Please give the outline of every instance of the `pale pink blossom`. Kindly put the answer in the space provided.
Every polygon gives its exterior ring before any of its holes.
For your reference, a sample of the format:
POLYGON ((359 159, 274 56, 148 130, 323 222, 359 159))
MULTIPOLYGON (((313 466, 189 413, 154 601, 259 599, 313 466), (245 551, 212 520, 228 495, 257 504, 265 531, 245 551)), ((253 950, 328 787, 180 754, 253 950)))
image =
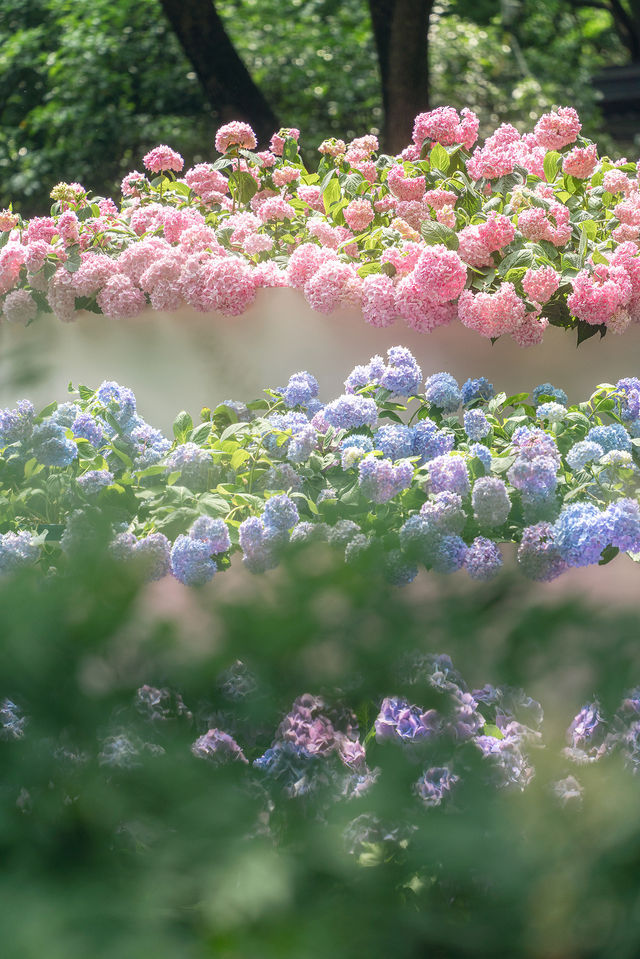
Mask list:
POLYGON ((451 229, 454 229, 456 225, 456 217, 455 212, 452 207, 444 207, 436 211, 436 220, 451 229))
POLYGON ((304 290, 305 297, 312 309, 325 314, 329 314, 337 308, 345 306, 360 307, 362 299, 362 280, 350 265, 337 262, 328 262, 321 266, 315 274, 305 283, 304 290))
POLYGON ((471 149, 477 138, 479 125, 479 119, 470 109, 464 108, 460 114, 452 107, 445 106, 419 115, 415 118, 412 138, 415 145, 419 148, 427 138, 446 146, 461 144, 467 149, 471 149))
POLYGON ((397 314, 403 318, 411 327, 419 332, 430 332, 437 327, 449 324, 456 316, 456 305, 450 302, 440 303, 430 297, 422 286, 416 282, 415 274, 411 272, 400 280, 395 289, 395 305, 397 314))
POLYGON ((397 314, 394 285, 390 277, 381 273, 372 273, 364 277, 362 285, 362 310, 365 321, 374 327, 388 327, 393 323, 397 314))
POLYGON ((421 200, 397 200, 395 210, 397 216, 410 226, 414 230, 419 231, 420 227, 423 222, 431 219, 431 206, 423 199, 421 200))
POLYGON ((454 206, 458 198, 456 194, 449 190, 439 188, 426 191, 423 199, 436 211, 440 210, 448 206, 454 206))
POLYGON ((215 149, 220 153, 225 154, 230 147, 237 147, 252 150, 257 146, 257 140, 254 132, 249 124, 237 121, 233 121, 220 127, 217 132, 215 138, 215 149))
POLYGON ((4 300, 2 308, 4 317, 8 322, 25 326, 37 317, 38 308, 36 303, 29 292, 23 289, 18 289, 9 293, 4 300))
POLYGON ((58 220, 58 234, 63 241, 67 244, 73 244, 79 242, 79 221, 77 215, 72 211, 67 210, 61 214, 58 220))
POLYGON ((620 222, 622 224, 635 227, 640 227, 640 193, 636 192, 629 196, 614 207, 613 212, 620 222))
POLYGON ((272 260, 267 260, 258 263, 252 268, 255 282, 256 288, 267 288, 286 287, 289 285, 286 271, 280 269, 276 263, 272 260))
POLYGON ((500 250, 511 242, 515 236, 515 229, 510 219, 502 214, 491 212, 484 223, 479 224, 478 230, 478 234, 481 240, 490 252, 495 252, 500 250))
POLYGON ((458 234, 458 253, 461 259, 470 266, 477 269, 485 267, 493 267, 494 261, 486 244, 482 238, 479 225, 468 225, 461 230, 458 234))
POLYGON ((0 252, 0 295, 9 292, 17 283, 19 279, 21 268, 25 264, 27 253, 27 248, 16 242, 10 240, 0 252))
POLYGON ((296 214, 294 207, 286 201, 280 197, 272 197, 265 200, 260 206, 257 212, 263 223, 272 222, 281 222, 294 219, 296 214))
POLYGON ((394 268, 398 275, 402 276, 411 272, 415 267, 424 250, 424 242, 405 241, 399 246, 395 246, 389 247, 382 251, 381 259, 381 263, 390 263, 394 268))
POLYGON ((297 181, 300 177, 300 170, 291 166, 283 166, 274 170, 272 176, 273 182, 276 187, 283 187, 297 181))
POLYGON ((262 162, 262 169, 268 169, 273 168, 276 164, 277 158, 271 151, 267 150, 265 151, 261 151, 255 154, 262 162))
POLYGON ((4 209, 0 211, 0 232, 8 232, 15 228, 19 221, 19 215, 7 209, 4 209))
POLYGON ((311 185, 300 185, 297 190, 297 197, 310 206, 312 210, 319 212, 324 213, 324 207, 322 193, 320 187, 311 185))
POLYGON ((562 168, 564 173, 580 179, 587 179, 592 175, 598 165, 597 146, 594 144, 584 148, 576 147, 569 152, 564 158, 562 168))
POLYGON ((522 321, 511 334, 512 339, 520 346, 524 348, 540 344, 543 339, 544 333, 549 323, 546 317, 529 312, 522 321))
POLYGON ((251 209, 254 213, 258 214, 260 208, 267 199, 278 196, 277 192, 271 189, 266 188, 256 192, 250 202, 251 209))
POLYGON ((75 308, 75 293, 73 275, 63 267, 59 267, 49 281, 47 292, 47 301, 54 315, 63 322, 71 322, 75 320, 76 313, 75 308))
POLYGON ((350 202, 343 212, 345 220, 350 228, 356 233, 361 232, 371 223, 374 217, 374 213, 371 204, 368 200, 361 199, 357 199, 350 202))
POLYGON ((143 164, 151 173, 158 173, 164 171, 173 171, 177 172, 181 171, 184 165, 184 161, 183 157, 167 145, 162 144, 157 146, 149 152, 143 158, 143 164))
POLYGON ((273 248, 274 242, 272 238, 264 234, 252 233, 245 238, 242 244, 242 248, 245 253, 250 256, 254 256, 262 252, 270 251, 273 248))
POLYGON ((220 171, 213 169, 213 165, 206 163, 200 163, 187 170, 183 178, 188 187, 205 202, 209 202, 219 195, 225 195, 228 191, 228 180, 220 171))
POLYGON ((98 204, 101 216, 106 217, 116 217, 118 214, 118 209, 112 198, 103 198, 98 204))
POLYGON ((388 194, 375 200, 374 205, 376 212, 383 213, 391 212, 395 210, 398 202, 391 194, 388 194))
POLYGON ((41 270, 45 263, 48 255, 52 252, 50 245, 43 240, 36 240, 29 243, 25 250, 25 266, 30 273, 36 273, 41 270))
POLYGON ((26 233, 26 239, 29 243, 35 240, 42 240, 47 243, 51 243, 52 239, 58 234, 58 230, 57 225, 53 217, 34 217, 28 221, 26 233))
POLYGON ((352 162, 352 169, 360 173, 370 184, 374 184, 378 178, 378 172, 375 163, 371 160, 363 160, 365 159, 352 162))
POLYGON ((120 271, 118 261, 104 254, 84 253, 82 257, 82 263, 78 270, 73 274, 73 285, 77 296, 90 297, 103 287, 110 278, 120 271))
POLYGON ((114 319, 135 317, 145 310, 147 304, 144 293, 124 274, 115 274, 106 283, 97 296, 97 303, 103 314, 114 319))
POLYGON ((149 187, 149 182, 143 173, 136 171, 132 171, 123 178, 121 185, 121 191, 124 197, 140 197, 144 191, 143 187, 149 187))
POLYGON ((287 274, 290 284, 293 288, 302 289, 307 282, 319 269, 322 265, 331 262, 337 262, 337 256, 333 250, 310 243, 302 243, 291 255, 287 269, 287 274))
POLYGON ((349 150, 358 150, 369 156, 379 150, 379 142, 377 137, 372 134, 367 134, 367 135, 353 139, 349 145, 349 150))
POLYGON ((413 178, 409 178, 401 165, 394 165, 389 171, 387 178, 387 185, 391 192, 400 200, 420 200, 424 197, 426 190, 426 183, 424 175, 413 178))
POLYGON ((538 143, 547 150, 558 150, 567 145, 574 142, 581 129, 581 124, 577 112, 572 107, 560 107, 558 111, 545 114, 538 121, 534 129, 534 135, 538 143))
POLYGON ((318 148, 318 152, 325 155, 329 155, 335 158, 346 153, 346 144, 342 139, 330 138, 323 141, 318 148))
POLYGON ((200 312, 218 312, 228 315, 239 315, 249 307, 255 298, 256 290, 253 271, 244 260, 233 257, 213 257, 202 260, 197 256, 192 256, 184 264, 179 287, 186 302, 200 312))
POLYGON ((564 245, 571 239, 570 210, 559 203, 552 203, 547 211, 539 207, 534 207, 521 211, 518 217, 518 227, 525 238, 537 242, 543 239, 559 247, 564 245))
POLYGON ((151 305, 154 310, 169 312, 177 310, 183 303, 182 293, 180 283, 183 266, 187 258, 180 250, 174 249, 169 253, 157 259, 147 267, 140 280, 140 288, 149 295, 151 305))
POLYGON ((560 282, 560 278, 555 269, 550 266, 543 266, 537 269, 530 268, 526 272, 522 280, 523 289, 527 296, 532 302, 540 304, 546 303, 557 290, 560 282))
POLYGON ((165 239, 158 237, 147 237, 129 246, 118 256, 117 263, 119 270, 129 278, 134 284, 138 284, 142 275, 151 264, 158 258, 166 254, 171 250, 171 246, 165 239))
POLYGON ((592 273, 586 270, 581 271, 572 281, 572 292, 567 299, 567 305, 572 314, 579 319, 593 325, 607 324, 618 310, 628 305, 632 296, 632 284, 625 269, 621 267, 609 267, 600 263, 592 273))
POLYGON ((390 226, 395 230, 406 240, 418 242, 421 240, 421 236, 407 221, 400 217, 395 217, 391 222, 390 226))
POLYGON ((296 128, 281 128, 278 132, 272 135, 270 143, 270 149, 273 154, 277 156, 282 156, 286 138, 291 137, 297 142, 300 136, 300 131, 296 128))
POLYGON ((517 294, 513 284, 505 281, 495 293, 474 293, 470 290, 464 290, 458 300, 458 314, 462 324, 486 337, 494 338, 505 333, 513 333, 525 319, 525 303, 517 294))
POLYGON ((456 299, 464 289, 467 277, 467 270, 458 253, 443 246, 432 246, 426 248, 421 254, 413 271, 414 280, 417 286, 424 291, 425 295, 435 302, 440 303, 456 299))
POLYGON ((619 308, 610 318, 607 324, 607 329, 615 334, 619 335, 625 332, 631 323, 631 317, 628 311, 623 308, 619 308))
POLYGON ((252 213, 246 212, 242 212, 233 214, 220 223, 224 229, 231 228, 232 232, 230 239, 231 244, 242 244, 247 237, 256 232, 262 225, 262 221, 259 217, 252 213))
POLYGON ((614 169, 608 171, 604 174, 602 186, 608 192, 612 194, 622 193, 625 197, 638 189, 637 182, 632 180, 622 171, 614 169))

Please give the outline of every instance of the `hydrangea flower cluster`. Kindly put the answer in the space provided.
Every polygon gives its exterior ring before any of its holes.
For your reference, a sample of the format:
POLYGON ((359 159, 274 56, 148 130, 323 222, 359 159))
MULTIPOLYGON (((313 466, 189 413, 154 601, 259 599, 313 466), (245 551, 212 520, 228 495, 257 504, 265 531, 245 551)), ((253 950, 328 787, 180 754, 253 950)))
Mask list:
MULTIPOLYGON (((80 184, 57 184, 50 215, 25 220, 10 211, 0 211, 0 299, 2 315, 11 323, 31 323, 39 312, 50 311, 66 323, 87 309, 114 318, 138 315, 147 308, 170 312, 186 306, 201 312, 237 315, 249 308, 262 288, 288 287, 300 290, 313 309, 326 314, 340 308, 359 309, 368 323, 382 328, 399 320, 424 333, 456 320, 485 337, 511 335, 521 347, 539 343, 548 324, 578 327, 579 340, 599 331, 620 333, 640 318, 640 197, 637 164, 599 156, 597 146, 581 136, 581 122, 574 109, 565 106, 544 115, 529 133, 504 123, 481 145, 477 144, 478 120, 471 110, 442 107, 416 116, 411 143, 397 156, 381 154, 376 136, 323 142, 316 170, 307 170, 301 158, 298 129, 275 132, 267 148, 260 151, 252 128, 243 122, 225 123, 214 136, 218 159, 185 169, 181 154, 162 143, 143 156, 144 172, 132 171, 122 181, 122 203, 92 196, 80 184)), ((308 388, 303 376, 288 398, 308 388)))
POLYGON ((319 540, 344 551, 346 561, 368 560, 399 586, 412 582, 421 566, 443 574, 464 570, 473 579, 486 581, 501 571, 504 547, 515 546, 519 568, 529 578, 548 582, 569 568, 607 562, 620 552, 640 560, 640 508, 638 495, 640 380, 630 377, 597 389, 587 402, 571 406, 565 393, 548 382, 508 400, 481 377, 460 384, 446 371, 425 378, 408 350, 397 346, 350 372, 342 395, 323 405, 316 380, 307 370, 293 375, 284 387, 265 390, 266 398, 247 404, 228 401, 204 412, 198 426, 185 411, 175 420, 173 442, 139 416, 133 391, 107 380, 95 392, 82 386, 75 401, 49 406, 39 416, 27 400, 0 413, 0 518, 8 531, 0 535, 0 572, 24 566, 67 567, 75 554, 90 549, 100 527, 110 530, 114 558, 136 564, 152 579, 170 573, 185 585, 200 586, 228 567, 234 553, 240 552, 247 570, 258 573, 276 566, 288 548, 319 540), (551 406, 562 406, 563 416, 540 415, 551 406))

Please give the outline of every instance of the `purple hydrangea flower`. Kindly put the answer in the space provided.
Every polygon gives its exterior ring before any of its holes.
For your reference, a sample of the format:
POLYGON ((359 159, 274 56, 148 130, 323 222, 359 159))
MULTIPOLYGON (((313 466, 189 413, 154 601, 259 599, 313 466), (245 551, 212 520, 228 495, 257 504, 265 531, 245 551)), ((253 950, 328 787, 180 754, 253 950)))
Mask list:
POLYGON ((425 397, 429 403, 445 412, 455 412, 458 408, 462 400, 462 394, 458 384, 454 377, 448 373, 443 372, 434 374, 427 379, 425 386, 425 397))
POLYGON ((507 475, 510 482, 514 487, 531 498, 539 498, 544 499, 548 497, 556 490, 558 481, 557 474, 558 464, 555 457, 544 455, 536 456, 519 456, 509 469, 507 475))
POLYGON ((0 573, 12 572, 20 568, 34 563, 39 558, 40 548, 34 543, 30 533, 23 531, 18 533, 10 532, 0 535, 0 573))
POLYGON ((92 496, 98 493, 113 482, 114 478, 113 474, 106 470, 89 470, 77 478, 78 485, 86 496, 92 496))
POLYGON ((380 378, 380 386, 399 396, 406 396, 417 394, 422 380, 422 372, 411 352, 402 346, 397 346, 389 349, 387 354, 388 358, 388 364, 380 378))
POLYGON ((193 442, 188 442, 178 446, 167 458, 166 465, 168 472, 180 472, 182 481, 188 486, 202 487, 206 485, 210 470, 213 465, 213 460, 211 454, 208 450, 203 449, 193 442))
POLYGON ((387 554, 385 566, 385 575, 388 581, 393 585, 401 587, 410 584, 416 577, 418 573, 418 569, 416 565, 407 562, 401 550, 392 550, 387 554))
POLYGON ((464 412, 464 429, 469 439, 473 441, 480 440, 487 436, 491 431, 491 426, 483 411, 479 409, 473 409, 464 412))
POLYGON ((242 522, 238 528, 239 538, 239 543, 243 551, 243 562, 251 572, 263 572, 274 567, 277 563, 275 547, 283 535, 278 531, 274 537, 274 529, 266 527, 261 518, 257 517, 249 517, 242 522))
POLYGON ((262 518, 265 527, 280 532, 284 532, 290 530, 299 520, 299 516, 297 508, 293 500, 285 494, 282 494, 272 497, 266 502, 262 518))
POLYGON ((188 586, 200 586, 212 579, 217 569, 217 565, 211 557, 211 551, 208 543, 204 540, 194 539, 185 535, 179 535, 172 546, 170 559, 171 571, 176 579, 188 586))
POLYGON ((457 454, 439 456, 429 461, 428 466, 431 491, 435 493, 446 491, 456 493, 463 497, 469 494, 470 488, 469 476, 467 466, 463 457, 457 454))
POLYGON ((289 408, 305 405, 318 396, 319 388, 317 380, 312 375, 305 371, 301 371, 291 376, 287 385, 283 392, 283 398, 285 405, 289 408))
POLYGON ((77 404, 70 402, 66 402, 58 405, 49 418, 51 422, 56 423, 66 429, 72 428, 72 424, 80 412, 80 408, 77 404))
POLYGON ((201 516, 193 523, 189 532, 190 539, 200 540, 206 543, 209 548, 211 554, 222 554, 231 548, 231 542, 227 525, 222 518, 212 518, 208 516, 201 516))
POLYGON ((20 400, 14 409, 0 409, 0 445, 5 446, 28 438, 32 434, 35 411, 33 404, 27 400, 20 400))
POLYGON ((355 395, 345 394, 325 406, 322 415, 327 423, 337 429, 351 429, 366 426, 372 427, 376 425, 378 414, 377 407, 373 399, 355 395))
POLYGON ((467 550, 464 561, 464 567, 472 579, 479 580, 488 580, 496 576, 503 564, 502 556, 498 546, 493 541, 483 537, 476 537, 467 550))
POLYGON ((306 461, 317 446, 317 431, 310 423, 308 426, 296 431, 288 443, 287 448, 287 457, 290 462, 295 463, 302 463, 306 461))
POLYGON ((640 379, 633 377, 619 379, 616 385, 616 388, 619 399, 620 417, 626 421, 634 420, 640 416, 640 379))
POLYGON ((463 384, 461 392, 463 405, 467 406, 477 400, 489 401, 495 394, 494 386, 484 377, 473 379, 469 379, 463 384))
POLYGON ((199 758, 206 759, 219 765, 229 761, 237 761, 249 764, 241 748, 232 736, 218 729, 210 729, 193 743, 191 749, 192 753, 199 758))
POLYGON ((561 554, 555 538, 555 531, 553 525, 547 522, 541 522, 524 529, 517 555, 518 563, 527 577, 536 581, 549 582, 556 578, 567 569, 567 564, 561 554))
POLYGON ((363 387, 373 384, 378 384, 386 369, 382 356, 378 355, 372 357, 369 363, 365 365, 357 365, 350 373, 345 382, 345 389, 347 393, 354 393, 363 387))
POLYGON ((76 437, 85 439, 98 449, 102 443, 104 435, 102 427, 91 414, 84 412, 79 412, 76 416, 71 425, 71 429, 76 437))
POLYGON ((611 504, 607 508, 606 513, 610 544, 622 551, 640 552, 640 507, 637 501, 629 498, 623 498, 611 504))
POLYGON ((441 720, 437 711, 433 709, 423 711, 417 706, 412 706, 404 699, 392 697, 383 699, 378 716, 375 721, 375 734, 378 741, 390 740, 398 742, 410 743, 423 741, 436 738, 441 728, 441 720))
POLYGON ((480 477, 475 481, 472 494, 472 503, 475 516, 481 526, 494 527, 503 525, 506 521, 511 510, 511 503, 505 483, 497 477, 480 477))
POLYGON ((402 460, 394 464, 390 459, 379 459, 369 453, 359 464, 359 486, 364 495, 376 503, 384 503, 391 499, 403 490, 410 487, 413 477, 413 468, 410 462, 402 460))
POLYGON ((467 545, 461 537, 448 534, 436 538, 433 543, 433 551, 430 557, 430 564, 435 572, 450 574, 460 570, 464 565, 468 550, 467 545))
POLYGON ((479 443, 470 444, 469 451, 470 455, 480 460, 486 472, 490 472, 492 465, 492 458, 490 450, 484 445, 479 443))
POLYGON ((333 526, 329 528, 327 535, 328 541, 331 545, 338 546, 343 548, 347 546, 350 540, 361 533, 361 529, 354 521, 346 520, 340 520, 333 526))
POLYGON ((427 769, 415 785, 416 792, 426 807, 437 807, 450 798, 452 792, 455 785, 461 778, 454 774, 446 767, 432 767, 427 769))
POLYGON ((134 556, 142 565, 147 579, 152 581, 159 580, 169 573, 171 566, 171 545, 167 537, 160 533, 151 533, 137 541, 134 551, 134 556))
POLYGON ((128 436, 133 446, 134 467, 141 470, 158 462, 170 448, 171 444, 160 431, 143 422, 143 424, 136 426, 128 436))
POLYGON ((461 534, 466 522, 466 515, 462 508, 462 499, 459 494, 445 491, 439 493, 422 505, 420 515, 424 517, 432 527, 440 532, 461 534))

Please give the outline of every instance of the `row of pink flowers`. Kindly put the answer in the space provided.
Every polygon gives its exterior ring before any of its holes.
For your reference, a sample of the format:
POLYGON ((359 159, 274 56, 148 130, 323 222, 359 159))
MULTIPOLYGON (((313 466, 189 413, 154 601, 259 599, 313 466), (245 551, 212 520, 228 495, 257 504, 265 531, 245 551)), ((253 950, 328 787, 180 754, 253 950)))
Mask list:
POLYGON ((424 333, 456 319, 485 337, 509 334, 524 347, 539 342, 549 322, 600 324, 618 333, 640 318, 640 198, 636 165, 598 157, 596 146, 580 138, 580 119, 569 106, 544 115, 529 134, 504 124, 477 146, 478 119, 471 111, 442 107, 416 117, 411 144, 397 157, 380 155, 376 136, 322 142, 318 170, 310 173, 301 160, 298 129, 281 129, 261 153, 250 125, 239 122, 227 123, 216 133, 215 144, 222 156, 214 163, 199 163, 184 172, 184 159, 168 145, 158 145, 142 159, 147 172, 132 171, 122 182, 123 204, 90 196, 80 184, 60 184, 52 191, 53 213, 24 222, 11 211, 0 211, 0 292, 3 316, 11 322, 29 323, 41 309, 50 309, 63 321, 73 320, 79 310, 92 309, 113 318, 135 316, 148 307, 168 312, 186 305, 203 312, 237 315, 247 310, 261 288, 286 286, 301 290, 313 310, 360 309, 367 323, 385 327, 399 319, 424 333))

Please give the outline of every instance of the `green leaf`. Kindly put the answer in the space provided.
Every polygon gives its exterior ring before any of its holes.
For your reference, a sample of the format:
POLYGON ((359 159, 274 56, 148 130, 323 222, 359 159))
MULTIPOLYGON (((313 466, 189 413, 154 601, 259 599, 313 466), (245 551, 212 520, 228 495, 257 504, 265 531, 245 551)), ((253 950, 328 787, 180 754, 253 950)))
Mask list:
POLYGON ((368 275, 378 273, 380 273, 382 269, 382 265, 378 262, 374 261, 373 262, 362 264, 357 270, 358 275, 363 278, 368 275))
POLYGON ((75 272, 80 268, 82 261, 78 246, 68 247, 67 250, 68 255, 64 265, 65 269, 71 273, 75 272))
POLYGON ((282 153, 282 157, 285 162, 297 164, 300 161, 298 145, 297 141, 292 136, 286 136, 282 153))
POLYGON ((550 184, 555 180, 562 158, 561 154, 555 151, 548 151, 544 159, 543 166, 546 179, 550 184))
POLYGON ((577 346, 599 333, 603 338, 606 333, 606 325, 602 324, 589 324, 583 321, 578 321, 577 326, 577 346))
POLYGON ((203 423, 192 431, 189 438, 190 441, 198 445, 202 446, 210 436, 212 427, 210 423, 203 423))
POLYGON ((231 457, 230 464, 232 468, 237 471, 246 461, 250 459, 251 454, 246 450, 241 448, 236 450, 231 457))
POLYGON ((500 729, 496 725, 490 724, 485 724, 483 730, 483 735, 489 736, 496 739, 500 740, 504 738, 504 735, 500 729))
POLYGON ((440 143, 435 143, 429 155, 429 160, 431 169, 437 169, 445 173, 448 171, 450 164, 450 158, 445 148, 440 143))
POLYGON ((177 440, 182 441, 188 432, 193 429, 193 422, 190 414, 186 411, 181 411, 176 418, 173 424, 173 434, 177 440))
POLYGON ((606 565, 610 562, 617 556, 620 551, 619 548, 611 546, 607 546, 602 552, 598 565, 602 566, 606 565))
POLYGON ((7 230, 0 234, 0 250, 8 243, 11 231, 7 230))
POLYGON ((341 202, 342 198, 342 195, 338 178, 332 175, 323 191, 323 201, 325 212, 328 216, 330 214, 332 207, 341 202))
POLYGON ((528 267, 532 265, 534 261, 534 253, 531 249, 522 248, 522 249, 511 252, 502 260, 497 270, 498 275, 503 276, 512 269, 522 267, 528 267))
POLYGON ((442 244, 452 250, 457 250, 459 245, 458 237, 454 230, 436 221, 430 220, 425 220, 420 227, 420 233, 427 245, 437 245, 442 244))

